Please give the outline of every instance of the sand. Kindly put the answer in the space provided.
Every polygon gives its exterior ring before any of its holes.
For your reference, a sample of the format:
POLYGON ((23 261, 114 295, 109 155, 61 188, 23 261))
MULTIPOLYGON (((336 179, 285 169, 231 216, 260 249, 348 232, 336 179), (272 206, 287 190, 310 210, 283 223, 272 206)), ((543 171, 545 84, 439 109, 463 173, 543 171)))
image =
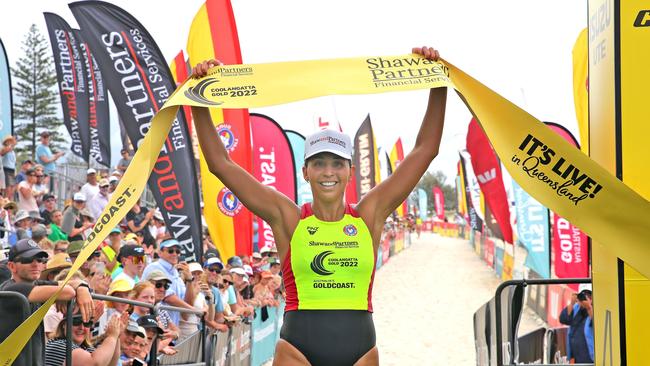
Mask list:
MULTIPOLYGON (((487 266, 464 240, 447 238, 432 234, 423 234, 419 240, 413 235, 413 245, 392 258, 376 274, 373 298, 374 316, 381 365, 476 365, 473 332, 473 314, 482 305, 494 296, 494 292, 501 281, 496 275, 493 269, 487 266)), ((523 328, 533 328, 537 325, 528 320, 523 328)))

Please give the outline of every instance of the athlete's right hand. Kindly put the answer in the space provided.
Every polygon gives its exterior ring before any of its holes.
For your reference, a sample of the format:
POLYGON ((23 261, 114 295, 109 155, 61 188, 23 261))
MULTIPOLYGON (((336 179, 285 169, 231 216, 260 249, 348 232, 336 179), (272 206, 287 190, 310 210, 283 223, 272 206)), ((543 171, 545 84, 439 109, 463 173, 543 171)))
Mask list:
POLYGON ((211 67, 223 65, 223 63, 219 60, 215 59, 211 59, 202 62, 198 64, 192 69, 192 73, 191 77, 195 78, 199 78, 204 76, 207 75, 207 72, 211 67))

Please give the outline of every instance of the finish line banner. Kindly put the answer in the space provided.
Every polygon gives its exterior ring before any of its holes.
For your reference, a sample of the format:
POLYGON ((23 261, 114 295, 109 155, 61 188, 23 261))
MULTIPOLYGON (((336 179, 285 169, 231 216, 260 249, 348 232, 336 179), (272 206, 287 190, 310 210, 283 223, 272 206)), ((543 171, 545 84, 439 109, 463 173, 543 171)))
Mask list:
MULTIPOLYGON (((544 124, 452 65, 434 62, 415 55, 393 57, 378 57, 214 67, 204 78, 188 80, 178 88, 152 120, 151 127, 109 203, 96 224, 81 253, 73 265, 66 282, 127 212, 141 194, 149 174, 142 174, 152 170, 179 106, 186 105, 226 108, 250 108, 267 106, 333 94, 363 94, 444 87, 454 87, 482 126, 503 163, 517 183, 544 205, 566 218, 599 242, 612 246, 625 239, 629 245, 618 249, 622 259, 645 275, 650 277, 650 250, 644 245, 650 237, 650 203, 550 130, 544 124)), ((29 339, 54 301, 54 297, 49 300, 0 345, 0 365, 10 365, 29 339)))

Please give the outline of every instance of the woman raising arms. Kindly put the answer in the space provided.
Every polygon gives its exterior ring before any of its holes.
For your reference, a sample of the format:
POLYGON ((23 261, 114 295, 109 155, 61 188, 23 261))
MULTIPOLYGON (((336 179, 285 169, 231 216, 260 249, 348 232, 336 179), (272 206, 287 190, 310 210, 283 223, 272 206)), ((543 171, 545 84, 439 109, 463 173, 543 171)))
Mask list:
MULTIPOLYGON (((344 202, 345 189, 355 170, 351 164, 352 146, 348 136, 334 130, 324 130, 307 137, 305 147, 305 164, 302 170, 304 177, 310 184, 314 202, 299 207, 287 197, 273 189, 265 186, 231 160, 215 131, 207 108, 191 107, 200 144, 210 171, 218 177, 250 211, 263 219, 271 226, 283 266, 283 277, 287 295, 284 321, 274 359, 274 365, 378 365, 378 352, 376 347, 371 298, 376 256, 385 220, 408 196, 437 154, 442 134, 446 99, 446 88, 430 89, 428 105, 414 147, 391 176, 366 194, 355 207, 344 202)), ((215 59, 198 64, 193 70, 193 77, 205 76, 210 67, 221 64, 215 59)), ((439 60, 439 52, 429 47, 413 48, 412 52, 433 60, 439 60)))

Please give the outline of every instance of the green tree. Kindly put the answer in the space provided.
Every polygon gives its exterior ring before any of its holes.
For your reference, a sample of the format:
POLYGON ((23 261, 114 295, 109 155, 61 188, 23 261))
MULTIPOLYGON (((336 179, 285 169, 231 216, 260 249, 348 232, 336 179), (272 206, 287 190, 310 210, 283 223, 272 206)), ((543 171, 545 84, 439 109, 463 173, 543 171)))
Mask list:
POLYGON ((428 201, 428 210, 435 213, 435 209, 432 190, 436 185, 442 189, 445 200, 445 211, 456 211, 457 203, 456 189, 454 185, 445 184, 447 178, 442 171, 431 172, 427 171, 418 183, 417 188, 422 188, 427 193, 428 201))
POLYGON ((52 57, 49 44, 39 31, 36 25, 32 24, 23 42, 24 55, 16 62, 16 67, 12 69, 15 96, 14 101, 15 127, 18 143, 16 150, 19 157, 34 159, 39 134, 46 130, 51 133, 50 146, 52 150, 60 150, 65 139, 57 132, 64 122, 57 116, 58 91, 54 88, 57 83, 52 57))

